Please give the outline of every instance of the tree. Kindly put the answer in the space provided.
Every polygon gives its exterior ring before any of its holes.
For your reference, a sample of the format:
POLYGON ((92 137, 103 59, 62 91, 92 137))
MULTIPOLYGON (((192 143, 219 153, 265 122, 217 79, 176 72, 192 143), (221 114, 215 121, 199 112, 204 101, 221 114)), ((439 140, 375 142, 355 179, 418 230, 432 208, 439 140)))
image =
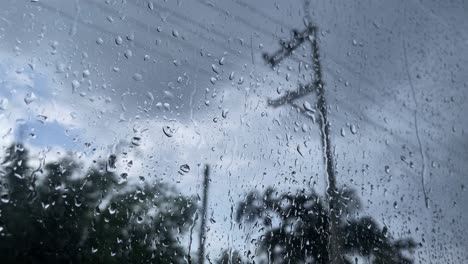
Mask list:
POLYGON ((241 254, 236 250, 232 251, 233 250, 224 250, 221 255, 221 257, 215 262, 218 264, 245 264, 249 262, 244 261, 241 254))
POLYGON ((183 263, 186 254, 179 238, 189 229, 196 207, 191 197, 186 197, 177 193, 175 189, 160 183, 151 185, 146 183, 136 186, 130 186, 125 183, 126 174, 120 175, 120 179, 115 173, 106 171, 106 162, 98 162, 84 174, 80 172, 80 165, 69 156, 63 158, 59 161, 47 164, 41 169, 34 170, 28 166, 29 160, 28 151, 20 145, 15 145, 8 148, 2 166, 4 174, 1 178, 0 227, 0 257, 3 263, 48 263, 52 262, 71 263, 183 263))
MULTIPOLYGON (((269 259, 270 263, 330 263, 328 243, 330 236, 330 219, 328 214, 326 201, 312 190, 308 193, 305 189, 294 194, 288 193, 279 193, 272 188, 268 188, 262 195, 256 191, 249 192, 244 201, 239 203, 237 213, 237 221, 243 221, 253 223, 264 230, 259 239, 258 251, 269 259)), ((351 218, 359 207, 359 202, 353 191, 342 189, 337 193, 338 217, 337 227, 340 235, 340 258, 343 263, 352 263, 350 256, 356 253, 370 258, 376 264, 412 263, 411 259, 406 256, 404 252, 413 250, 417 245, 412 239, 402 239, 394 240, 388 236, 388 230, 386 226, 381 230, 375 220, 370 217, 351 218)))

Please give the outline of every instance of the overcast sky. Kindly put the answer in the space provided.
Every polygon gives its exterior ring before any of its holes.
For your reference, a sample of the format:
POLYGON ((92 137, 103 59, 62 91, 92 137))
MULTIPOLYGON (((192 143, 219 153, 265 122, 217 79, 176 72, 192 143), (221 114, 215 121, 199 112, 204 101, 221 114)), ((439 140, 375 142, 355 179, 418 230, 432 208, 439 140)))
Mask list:
MULTIPOLYGON (((279 39, 290 39, 292 29, 304 29, 304 1, 224 1, 52 0, 26 1, 3 0, 0 16, 0 134, 2 147, 22 139, 37 153, 49 147, 48 160, 52 160, 71 150, 78 156, 97 158, 117 153, 119 170, 126 171, 135 179, 140 175, 169 183, 188 193, 201 193, 199 164, 209 163, 213 168, 210 196, 210 214, 217 222, 210 224, 208 248, 213 255, 230 243, 243 250, 243 230, 231 230, 230 208, 250 190, 273 186, 281 190, 294 190, 306 187, 303 182, 316 181, 316 191, 323 194, 326 186, 318 124, 286 105, 275 109, 268 106, 267 101, 310 81, 310 48, 307 44, 275 69, 268 67, 262 59, 262 52, 273 52, 279 48, 279 39), (182 164, 190 165, 190 172, 182 175, 177 172, 182 164), (130 147, 134 136, 142 138, 139 147, 130 147)), ((319 40, 330 117, 338 183, 356 189, 364 205, 362 215, 371 214, 382 224, 386 224, 395 237, 411 236, 424 243, 415 258, 423 263, 458 263, 467 258, 468 194, 463 188, 467 185, 468 71, 468 3, 464 1, 342 1, 310 1, 310 16, 320 29, 319 40), (423 177, 429 200, 429 209, 424 206, 423 177)), ((304 99, 314 106, 316 97, 311 96, 304 99)))

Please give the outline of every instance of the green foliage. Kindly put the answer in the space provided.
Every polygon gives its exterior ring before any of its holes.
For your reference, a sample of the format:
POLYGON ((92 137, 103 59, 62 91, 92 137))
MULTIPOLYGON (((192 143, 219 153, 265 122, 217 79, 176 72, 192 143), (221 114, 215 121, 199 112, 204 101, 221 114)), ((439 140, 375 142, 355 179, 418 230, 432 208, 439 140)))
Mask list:
MULTIPOLYGON (((270 187, 262 194, 256 191, 250 192, 243 201, 239 204, 237 212, 237 220, 253 223, 257 226, 261 226, 263 234, 259 239, 259 254, 265 254, 271 263, 329 263, 328 254, 328 248, 330 221, 327 202, 314 192, 301 191, 295 194, 287 193, 280 194, 270 187), (274 225, 275 221, 280 223, 274 225)), ((333 209, 340 212, 338 225, 340 237, 339 236, 342 263, 353 263, 350 259, 350 255, 357 254, 371 258, 375 264, 383 264, 412 263, 411 259, 407 258, 402 252, 414 249, 417 244, 411 239, 405 239, 393 241, 387 234, 386 227, 381 231, 375 221, 369 217, 354 219, 348 217, 359 208, 359 202, 352 191, 342 189, 338 194, 338 208, 333 209)))
POLYGON ((179 239, 189 228, 196 208, 190 197, 184 197, 168 186, 162 184, 131 186, 120 182, 115 174, 106 171, 104 163, 98 164, 80 175, 79 164, 69 157, 64 158, 57 162, 47 164, 40 170, 34 170, 28 166, 28 151, 19 145, 8 148, 1 170, 5 173, 1 178, 2 184, 0 191, 2 198, 0 205, 0 259, 5 263, 185 263, 184 258, 186 254, 179 239))

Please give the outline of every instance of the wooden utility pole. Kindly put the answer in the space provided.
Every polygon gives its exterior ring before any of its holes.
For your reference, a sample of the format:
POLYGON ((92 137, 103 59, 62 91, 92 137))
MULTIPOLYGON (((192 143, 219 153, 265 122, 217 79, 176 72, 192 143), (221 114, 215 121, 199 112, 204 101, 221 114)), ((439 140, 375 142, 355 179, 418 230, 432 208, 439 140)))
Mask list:
POLYGON ((209 180, 210 169, 209 165, 205 165, 204 171, 203 192, 201 218, 200 234, 199 239, 199 257, 198 255, 199 264, 203 264, 204 262, 205 249, 206 229, 207 208, 208 204, 208 194, 209 184, 210 178, 209 180))
MULTIPOLYGON (((301 32, 293 29, 293 38, 289 41, 280 41, 281 49, 276 52, 272 55, 264 54, 263 56, 266 61, 271 67, 275 67, 284 59, 290 56, 293 52, 307 40, 311 43, 312 75, 312 83, 305 86, 301 86, 298 90, 290 92, 278 99, 269 101, 270 106, 277 107, 285 104, 289 104, 297 108, 299 107, 293 101, 314 92, 318 96, 317 107, 320 117, 320 125, 322 140, 322 145, 324 152, 324 162, 326 167, 327 181, 327 187, 326 194, 328 201, 329 230, 328 231, 328 263, 336 264, 343 263, 340 252, 341 235, 339 231, 338 221, 337 200, 338 196, 336 184, 336 177, 330 138, 330 131, 324 85, 322 78, 322 70, 317 39, 317 27, 309 23, 307 28, 301 32)), ((301 109, 301 112, 307 112, 301 109)))

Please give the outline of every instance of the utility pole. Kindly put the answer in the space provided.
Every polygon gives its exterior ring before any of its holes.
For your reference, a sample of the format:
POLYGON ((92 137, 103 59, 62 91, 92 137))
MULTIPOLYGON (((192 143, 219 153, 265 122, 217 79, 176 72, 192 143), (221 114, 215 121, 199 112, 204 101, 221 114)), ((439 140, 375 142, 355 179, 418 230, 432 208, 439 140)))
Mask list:
POLYGON ((322 78, 322 74, 317 37, 318 28, 310 23, 309 23, 306 29, 301 32, 293 29, 293 38, 289 41, 280 41, 281 49, 271 55, 265 54, 263 56, 266 62, 273 68, 279 64, 284 59, 290 56, 294 50, 301 46, 304 42, 309 41, 311 45, 312 72, 312 83, 305 86, 301 86, 295 91, 290 92, 276 100, 269 100, 269 104, 274 107, 277 107, 285 104, 289 104, 296 108, 299 108, 303 113, 306 112, 294 103, 295 100, 315 92, 318 98, 317 103, 317 107, 320 117, 320 125, 322 140, 322 145, 324 152, 324 162, 326 167, 327 181, 328 184, 326 194, 328 201, 328 215, 329 219, 328 242, 328 263, 336 264, 343 263, 340 254, 341 240, 338 223, 337 198, 336 176, 334 167, 333 154, 330 139, 330 127, 328 119, 327 106, 324 85, 322 78))
POLYGON ((199 246, 199 257, 198 255, 199 264, 203 264, 204 262, 205 249, 206 227, 207 210, 208 202, 208 192, 209 184, 210 178, 209 180, 210 169, 209 165, 205 165, 204 171, 203 190, 203 196, 201 216, 201 223, 199 241, 200 245, 199 246))

